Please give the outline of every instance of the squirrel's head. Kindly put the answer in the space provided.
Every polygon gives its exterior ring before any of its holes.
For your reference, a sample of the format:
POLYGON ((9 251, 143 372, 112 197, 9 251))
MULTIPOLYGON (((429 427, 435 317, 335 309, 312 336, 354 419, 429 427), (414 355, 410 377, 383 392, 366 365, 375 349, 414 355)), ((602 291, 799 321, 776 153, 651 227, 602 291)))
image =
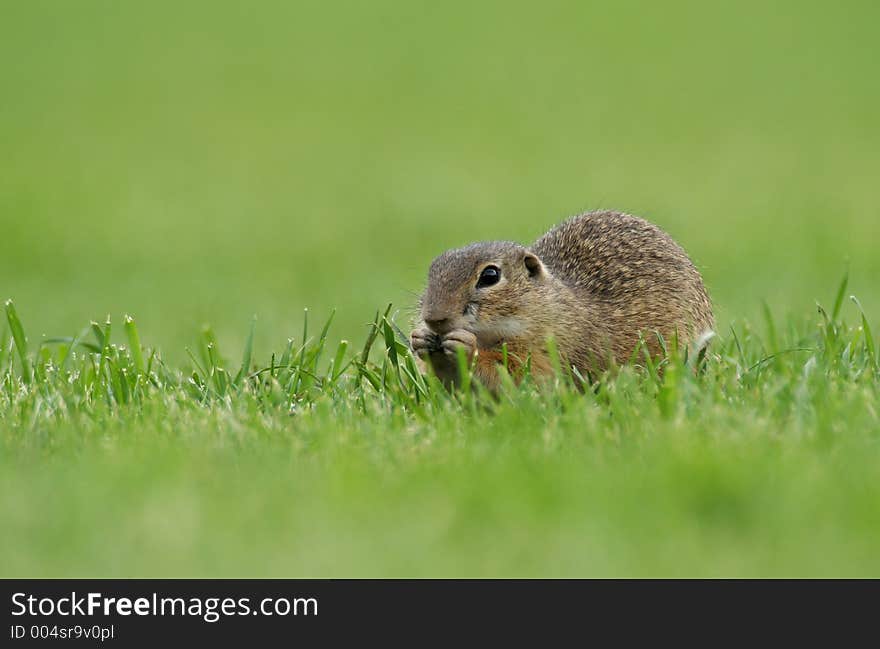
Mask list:
POLYGON ((447 251, 435 259, 430 267, 427 287, 421 299, 421 316, 427 326, 440 336, 455 329, 465 329, 475 334, 481 346, 491 346, 504 339, 524 334, 529 322, 529 307, 540 299, 541 289, 548 280, 547 271, 538 257, 523 246, 508 242, 483 242, 447 251))

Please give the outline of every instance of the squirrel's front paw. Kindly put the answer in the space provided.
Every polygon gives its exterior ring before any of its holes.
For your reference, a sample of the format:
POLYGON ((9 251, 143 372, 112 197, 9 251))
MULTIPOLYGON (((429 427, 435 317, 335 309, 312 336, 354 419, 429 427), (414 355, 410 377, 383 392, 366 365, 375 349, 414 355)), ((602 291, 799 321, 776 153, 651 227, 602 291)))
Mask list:
POLYGON ((441 350, 441 344, 439 336, 428 328, 420 328, 411 332, 411 346, 414 353, 419 357, 424 358, 433 353, 441 350))
POLYGON ((472 332, 462 329, 454 330, 444 335, 442 339, 441 346, 443 351, 447 356, 456 357, 458 348, 464 348, 467 360, 472 359, 477 349, 477 338, 472 332))

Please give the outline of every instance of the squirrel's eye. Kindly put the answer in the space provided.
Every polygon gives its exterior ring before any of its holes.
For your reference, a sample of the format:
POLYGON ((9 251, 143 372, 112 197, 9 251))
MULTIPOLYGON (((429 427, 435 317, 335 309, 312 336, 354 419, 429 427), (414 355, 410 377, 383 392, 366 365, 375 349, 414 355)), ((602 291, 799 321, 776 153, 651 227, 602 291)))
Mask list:
POLYGON ((482 270, 477 283, 477 288, 487 287, 495 284, 501 279, 501 270, 495 266, 488 266, 482 270))

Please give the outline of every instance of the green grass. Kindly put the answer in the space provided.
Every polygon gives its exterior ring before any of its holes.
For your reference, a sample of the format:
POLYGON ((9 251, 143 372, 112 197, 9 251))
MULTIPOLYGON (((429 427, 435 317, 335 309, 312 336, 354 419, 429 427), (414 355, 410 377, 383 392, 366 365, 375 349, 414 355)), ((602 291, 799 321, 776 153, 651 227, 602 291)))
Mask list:
MULTIPOLYGON (((880 366, 869 330, 844 323, 839 299, 830 314, 820 308, 813 329, 767 325, 781 342, 777 347, 748 327, 729 332, 703 363, 673 350, 660 368, 649 363, 607 374, 592 387, 560 374, 551 385, 509 384, 496 399, 473 389, 449 395, 435 380, 418 375, 413 357, 390 321, 378 313, 363 346, 350 352, 345 341, 332 350, 327 329, 292 341, 261 364, 251 365, 251 334, 240 364, 226 361, 207 330, 187 372, 168 367, 156 351, 110 343, 111 323, 90 326, 83 337, 45 341, 29 353, 14 306, 5 306, 12 335, 0 355, 1 507, 7 532, 0 542, 0 574, 7 576, 794 576, 880 576, 880 418, 880 366)), ((128 340, 139 340, 135 322, 125 318, 128 340)))
POLYGON ((877 2, 774 2, 499 2, 181 2, 0 1, 0 299, 15 299, 0 321, 0 576, 689 575, 875 575, 878 571, 878 380, 880 75, 876 75, 877 2), (528 384, 496 401, 477 395, 451 397, 420 381, 376 306, 394 303, 387 317, 404 330, 431 259, 448 247, 497 238, 529 242, 566 216, 592 208, 621 208, 653 220, 680 241, 702 271, 716 307, 719 338, 705 373, 696 376, 673 358, 661 380, 649 369, 628 369, 585 394, 564 384, 544 394, 528 384))

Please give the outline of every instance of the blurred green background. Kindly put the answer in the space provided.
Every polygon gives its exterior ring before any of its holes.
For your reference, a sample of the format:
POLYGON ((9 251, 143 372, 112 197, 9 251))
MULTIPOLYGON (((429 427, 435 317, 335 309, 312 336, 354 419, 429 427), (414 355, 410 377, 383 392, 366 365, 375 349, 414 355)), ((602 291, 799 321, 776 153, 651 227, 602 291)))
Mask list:
POLYGON ((759 314, 764 299, 779 313, 809 314, 816 298, 829 302, 848 262, 851 286, 873 316, 880 306, 880 206, 880 90, 876 37, 880 6, 873 2, 590 3, 430 2, 58 2, 0 0, 0 298, 14 297, 29 331, 63 336, 106 314, 136 314, 144 341, 180 361, 204 322, 213 324, 221 341, 241 345, 251 314, 259 314, 258 354, 265 355, 299 330, 304 306, 319 319, 338 309, 332 336, 362 340, 373 312, 386 303, 411 306, 432 257, 448 247, 487 237, 531 241, 560 219, 588 208, 618 208, 646 216, 680 239, 703 271, 718 309, 720 326, 759 314))

